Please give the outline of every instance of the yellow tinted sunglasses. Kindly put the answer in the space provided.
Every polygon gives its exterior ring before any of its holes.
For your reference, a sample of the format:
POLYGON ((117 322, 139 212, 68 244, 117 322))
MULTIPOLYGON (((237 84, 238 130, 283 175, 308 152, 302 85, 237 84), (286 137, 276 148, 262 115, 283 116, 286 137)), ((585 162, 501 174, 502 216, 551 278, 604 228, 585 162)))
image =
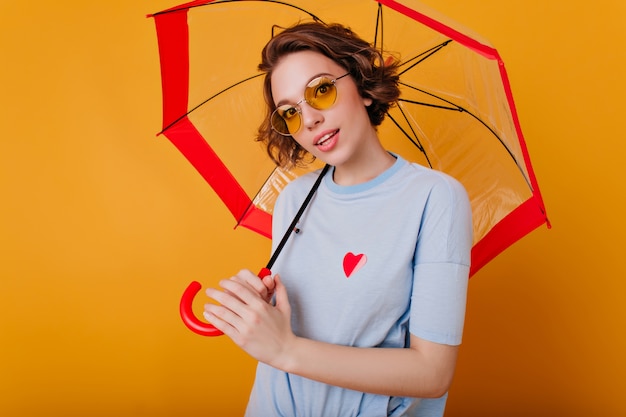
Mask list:
POLYGON ((318 77, 310 81, 305 88, 303 98, 295 104, 287 104, 277 107, 272 114, 270 119, 272 128, 278 133, 285 136, 293 135, 299 131, 302 125, 302 113, 300 104, 305 102, 314 109, 323 110, 330 108, 336 102, 337 96, 337 90, 335 83, 340 79, 350 75, 347 73, 334 79, 330 79, 325 76, 318 77))

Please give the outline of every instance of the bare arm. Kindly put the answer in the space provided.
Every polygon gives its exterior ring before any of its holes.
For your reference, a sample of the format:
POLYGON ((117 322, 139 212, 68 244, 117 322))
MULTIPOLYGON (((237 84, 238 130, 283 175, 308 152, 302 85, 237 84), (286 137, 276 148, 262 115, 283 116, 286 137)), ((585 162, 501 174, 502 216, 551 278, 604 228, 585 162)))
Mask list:
POLYGON ((433 343, 411 335, 410 348, 360 348, 335 345, 298 337, 292 333, 290 323, 290 309, 285 288, 276 276, 276 306, 272 306, 263 300, 256 291, 236 280, 224 280, 219 285, 225 290, 208 289, 207 294, 222 305, 207 304, 204 316, 253 357, 278 369, 321 382, 363 392, 387 395, 429 398, 439 397, 447 391, 452 380, 456 363, 458 347, 433 343))
POLYGON ((278 360, 277 367, 282 370, 332 385, 340 386, 349 389, 377 394, 427 398, 437 398, 446 393, 451 383, 456 362, 458 347, 437 344, 420 339, 411 335, 411 348, 406 349, 378 348, 358 348, 334 345, 301 338, 295 338, 288 353, 278 360))

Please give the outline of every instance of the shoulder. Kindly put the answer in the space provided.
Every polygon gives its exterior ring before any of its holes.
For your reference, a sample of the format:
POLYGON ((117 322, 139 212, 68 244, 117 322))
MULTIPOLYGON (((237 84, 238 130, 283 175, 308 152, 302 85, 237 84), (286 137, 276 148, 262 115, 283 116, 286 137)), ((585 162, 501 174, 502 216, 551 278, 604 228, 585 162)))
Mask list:
POLYGON ((301 175, 290 182, 286 185, 284 190, 305 188, 312 186, 321 173, 322 169, 316 169, 316 170, 309 172, 305 174, 301 175))
POLYGON ((303 194, 306 195, 313 185, 321 173, 321 169, 320 169, 304 174, 296 178, 287 184, 280 193, 278 199, 284 199, 289 198, 298 197, 303 194))
POLYGON ((472 210, 469 197, 463 185, 457 180, 448 174, 435 170, 411 164, 413 169, 423 177, 422 183, 426 182, 428 186, 420 228, 420 240, 422 244, 418 246, 420 262, 451 262, 463 265, 470 265, 470 253, 473 242, 472 210))
POLYGON ((472 210, 469 196, 464 186, 456 179, 448 174, 412 163, 407 166, 408 187, 412 189, 420 189, 423 211, 421 231, 426 232, 430 230, 433 236, 446 237, 459 242, 465 242, 471 247, 473 233, 472 228, 472 210))
POLYGON ((274 209, 274 213, 287 214, 300 206, 313 186, 316 180, 320 176, 321 169, 319 169, 300 176, 287 183, 277 197, 274 209))
POLYGON ((465 204, 469 205, 469 198, 465 188, 460 182, 449 174, 414 163, 407 163, 403 168, 402 175, 398 176, 400 181, 407 187, 427 193, 429 203, 450 204, 465 204))

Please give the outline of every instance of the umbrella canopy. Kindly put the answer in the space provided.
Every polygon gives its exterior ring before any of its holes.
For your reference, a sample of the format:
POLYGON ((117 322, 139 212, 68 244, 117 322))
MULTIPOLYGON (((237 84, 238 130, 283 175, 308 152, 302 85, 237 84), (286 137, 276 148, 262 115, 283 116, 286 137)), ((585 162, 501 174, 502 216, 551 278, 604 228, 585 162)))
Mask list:
MULTIPOLYGON (((270 1, 247 0, 192 1, 152 15, 155 20, 161 61, 163 96, 163 134, 179 149, 218 194, 240 225, 271 238, 271 210, 277 195, 286 184, 308 170, 287 170, 275 167, 260 144, 254 141, 256 130, 263 118, 262 75, 257 70, 261 49, 276 31, 304 21, 338 22, 348 26, 362 37, 401 61, 401 99, 391 110, 378 130, 384 146, 410 160, 447 173, 461 182, 468 192, 473 212, 474 236, 471 275, 513 243, 548 220, 524 141, 503 62, 495 48, 482 38, 416 1, 330 0, 270 1)), ((321 166, 312 163, 311 170, 321 166)))

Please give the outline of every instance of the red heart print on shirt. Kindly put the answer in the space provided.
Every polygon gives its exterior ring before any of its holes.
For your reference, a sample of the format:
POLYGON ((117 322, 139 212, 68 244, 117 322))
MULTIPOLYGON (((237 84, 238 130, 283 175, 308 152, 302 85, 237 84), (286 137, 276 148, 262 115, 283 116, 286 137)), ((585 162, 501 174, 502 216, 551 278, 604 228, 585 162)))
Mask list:
POLYGON ((366 264, 367 260, 366 255, 362 254, 358 254, 356 255, 349 251, 344 257, 343 262, 343 266, 344 272, 347 278, 348 278, 366 264))

